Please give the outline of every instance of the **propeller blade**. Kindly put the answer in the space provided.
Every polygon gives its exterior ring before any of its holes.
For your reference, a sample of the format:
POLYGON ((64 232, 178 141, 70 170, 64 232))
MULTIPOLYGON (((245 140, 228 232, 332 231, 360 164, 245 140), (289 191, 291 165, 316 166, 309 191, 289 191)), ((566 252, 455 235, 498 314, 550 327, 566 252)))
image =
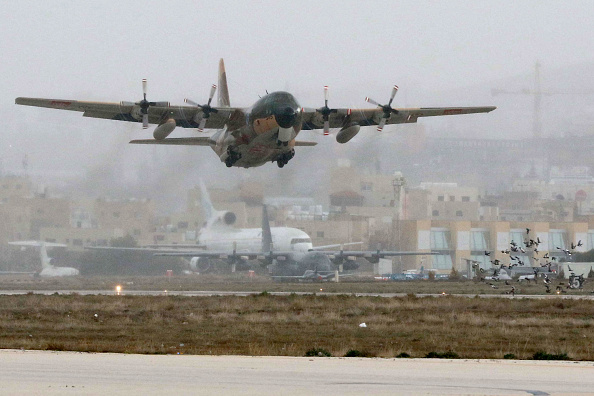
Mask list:
POLYGON ((213 84, 210 91, 209 99, 208 103, 210 104, 210 103, 214 96, 215 92, 217 88, 217 86, 213 84))
POLYGON ((368 97, 366 97, 365 100, 366 101, 369 103, 373 104, 374 105, 378 106, 382 107, 380 106, 383 106, 374 100, 368 97))
POLYGON ((380 122, 377 128, 377 129, 380 133, 383 129, 386 123, 386 118, 381 118, 380 122))
POLYGON ((394 85, 390 98, 390 100, 388 104, 390 106, 398 90, 398 86, 394 85))
POLYGON ((146 96, 147 92, 147 79, 142 79, 142 88, 144 96, 146 96))
POLYGON ((199 125, 198 130, 199 132, 203 132, 206 124, 207 120, 206 118, 202 118, 199 125))
POLYGON ((187 98, 186 99, 185 97, 184 102, 190 104, 192 106, 200 107, 201 106, 197 103, 187 98))
POLYGON ((329 134, 330 128, 329 124, 329 120, 325 120, 324 123, 324 128, 323 126, 324 133, 323 131, 324 136, 328 136, 329 134))
POLYGON ((143 113, 142 118, 143 129, 147 129, 148 127, 148 114, 144 114, 143 113))
POLYGON ((326 107, 328 103, 329 95, 328 86, 324 86, 324 96, 326 107))

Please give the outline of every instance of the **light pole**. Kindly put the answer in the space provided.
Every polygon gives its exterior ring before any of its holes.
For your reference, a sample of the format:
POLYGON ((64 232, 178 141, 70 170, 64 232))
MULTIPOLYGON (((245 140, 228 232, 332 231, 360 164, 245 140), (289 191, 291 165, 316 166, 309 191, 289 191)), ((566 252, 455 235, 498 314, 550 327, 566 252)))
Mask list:
MULTIPOLYGON (((392 183, 394 191, 394 199, 393 203, 394 209, 394 217, 392 223, 392 246, 394 247, 396 240, 398 244, 397 248, 400 250, 402 249, 401 237, 401 228, 400 222, 402 211, 403 206, 404 188, 406 181, 401 172, 395 171, 392 183)), ((397 256, 398 264, 402 270, 402 260, 401 256, 397 256)))

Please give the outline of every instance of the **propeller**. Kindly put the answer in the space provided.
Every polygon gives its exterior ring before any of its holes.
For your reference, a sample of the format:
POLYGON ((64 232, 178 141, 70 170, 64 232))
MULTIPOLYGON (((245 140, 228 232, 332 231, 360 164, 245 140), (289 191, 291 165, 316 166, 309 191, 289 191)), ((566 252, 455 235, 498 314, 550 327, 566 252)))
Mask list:
POLYGON ((184 99, 185 102, 193 106, 201 108, 203 115, 198 128, 198 132, 203 132, 207 121, 211 113, 217 113, 218 111, 217 109, 210 106, 211 103, 217 88, 217 86, 213 84, 211 88, 208 101, 206 105, 201 105, 189 99, 184 99))
POLYGON ((140 106, 140 112, 142 115, 142 121, 143 129, 148 128, 148 110, 150 106, 164 107, 168 107, 170 106, 169 102, 162 101, 160 102, 149 102, 147 99, 147 79, 142 79, 143 100, 136 102, 124 102, 126 101, 120 102, 122 106, 140 106))
POLYGON ((329 135, 329 129, 330 131, 329 122, 329 115, 333 113, 337 113, 338 109, 330 109, 328 106, 328 99, 329 97, 328 86, 324 86, 324 91, 325 105, 322 107, 318 109, 315 110, 323 116, 324 124, 323 128, 325 136, 329 135))
POLYGON ((379 103, 368 97, 365 98, 366 101, 379 107, 383 109, 383 115, 377 128, 378 131, 382 131, 388 118, 390 118, 392 113, 399 114, 397 110, 391 107, 392 102, 398 90, 398 86, 394 85, 389 101, 387 105, 382 105, 379 103))

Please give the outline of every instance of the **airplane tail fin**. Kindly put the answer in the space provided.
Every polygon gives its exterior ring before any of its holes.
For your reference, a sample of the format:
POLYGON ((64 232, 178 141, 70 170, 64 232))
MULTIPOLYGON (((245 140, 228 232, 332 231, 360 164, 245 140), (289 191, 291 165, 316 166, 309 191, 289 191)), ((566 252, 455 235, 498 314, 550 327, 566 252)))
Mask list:
POLYGON ((262 252, 268 252, 272 251, 273 246, 271 245, 273 244, 269 219, 266 205, 263 205, 262 216, 262 252))
POLYGON ((204 213, 207 221, 211 220, 215 214, 215 210, 205 185, 202 179, 200 179, 199 184, 201 192, 201 202, 204 213))
POLYGON ((219 62, 218 90, 218 107, 230 107, 230 102, 227 81, 226 73, 224 64, 224 60, 221 58, 219 62))
POLYGON ((40 257, 41 261, 42 269, 49 268, 51 267, 51 260, 48 255, 47 252, 46 244, 42 242, 40 245, 40 257))

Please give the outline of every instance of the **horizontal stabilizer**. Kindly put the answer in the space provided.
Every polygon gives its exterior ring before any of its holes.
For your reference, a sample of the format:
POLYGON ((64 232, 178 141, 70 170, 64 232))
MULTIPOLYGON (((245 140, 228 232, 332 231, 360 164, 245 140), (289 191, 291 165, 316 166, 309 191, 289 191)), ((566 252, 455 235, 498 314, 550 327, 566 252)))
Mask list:
POLYGON ((14 245, 24 247, 40 247, 44 245, 49 248, 54 247, 68 247, 68 245, 64 244, 49 242, 40 241, 34 240, 30 240, 26 241, 21 241, 7 242, 11 245, 14 245))
POLYGON ((133 140, 128 143, 133 144, 145 144, 168 145, 178 145, 201 146, 210 146, 212 141, 213 146, 216 143, 208 137, 186 137, 182 138, 169 138, 161 140, 149 139, 133 140))
POLYGON ((317 142, 305 141, 295 141, 295 146, 316 146, 317 144, 317 142))

